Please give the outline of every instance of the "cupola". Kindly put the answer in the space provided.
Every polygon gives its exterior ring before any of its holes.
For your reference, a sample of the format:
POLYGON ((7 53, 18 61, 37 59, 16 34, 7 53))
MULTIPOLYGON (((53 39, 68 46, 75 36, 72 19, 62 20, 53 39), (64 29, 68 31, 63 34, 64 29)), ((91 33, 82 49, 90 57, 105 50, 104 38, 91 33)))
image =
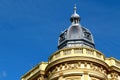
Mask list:
POLYGON ((70 47, 83 47, 81 46, 95 48, 93 37, 90 31, 86 28, 82 26, 81 26, 80 22, 80 18, 79 13, 78 15, 76 11, 77 11, 76 5, 74 8, 74 12, 70 18, 71 24, 68 28, 68 29, 65 30, 60 34, 58 42, 58 49, 70 47))

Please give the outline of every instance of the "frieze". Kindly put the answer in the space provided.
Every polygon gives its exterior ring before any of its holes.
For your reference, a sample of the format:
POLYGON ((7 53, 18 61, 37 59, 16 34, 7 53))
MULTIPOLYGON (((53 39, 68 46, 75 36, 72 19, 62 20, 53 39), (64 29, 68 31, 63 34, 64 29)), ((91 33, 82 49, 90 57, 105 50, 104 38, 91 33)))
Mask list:
POLYGON ((56 65, 50 72, 49 70, 49 74, 52 74, 60 71, 69 70, 73 70, 78 69, 76 70, 80 69, 83 69, 84 67, 84 70, 87 69, 94 71, 100 72, 106 75, 107 75, 107 70, 101 66, 88 62, 84 62, 80 61, 82 62, 78 61, 80 62, 69 63, 65 63, 58 65, 56 65))

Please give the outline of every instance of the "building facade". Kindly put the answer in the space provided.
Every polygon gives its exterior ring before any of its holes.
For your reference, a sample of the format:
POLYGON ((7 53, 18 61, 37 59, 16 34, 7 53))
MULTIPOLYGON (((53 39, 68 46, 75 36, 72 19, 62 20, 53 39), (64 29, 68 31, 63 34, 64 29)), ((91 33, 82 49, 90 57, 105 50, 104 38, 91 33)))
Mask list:
POLYGON ((104 55, 104 54, 97 50, 95 48, 94 40, 92 34, 87 28, 83 27, 80 23, 81 18, 80 17, 76 12, 76 5, 74 8, 74 12, 71 16, 70 18, 71 24, 69 27, 60 34, 58 42, 58 50, 50 56, 48 62, 42 62, 29 71, 24 75, 22 76, 21 80, 120 80, 120 61, 114 58, 106 58, 104 55))

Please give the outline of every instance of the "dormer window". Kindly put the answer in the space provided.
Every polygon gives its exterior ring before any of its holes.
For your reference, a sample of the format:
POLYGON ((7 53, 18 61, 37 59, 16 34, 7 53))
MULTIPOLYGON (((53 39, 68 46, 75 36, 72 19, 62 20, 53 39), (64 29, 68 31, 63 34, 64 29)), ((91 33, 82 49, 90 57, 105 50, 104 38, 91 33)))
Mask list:
POLYGON ((66 35, 67 29, 65 32, 60 35, 59 39, 59 43, 65 40, 66 39, 66 35))
POLYGON ((89 32, 84 32, 84 37, 89 40, 92 40, 91 35, 89 32))
POLYGON ((66 35, 62 34, 60 36, 59 42, 61 42, 65 40, 65 36, 66 35))

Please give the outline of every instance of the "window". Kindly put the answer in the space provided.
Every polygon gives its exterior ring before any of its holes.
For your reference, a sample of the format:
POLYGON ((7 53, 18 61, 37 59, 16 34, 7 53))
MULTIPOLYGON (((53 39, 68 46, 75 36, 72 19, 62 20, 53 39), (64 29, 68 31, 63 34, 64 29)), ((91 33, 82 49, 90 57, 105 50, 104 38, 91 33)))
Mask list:
POLYGON ((65 34, 64 33, 60 35, 59 43, 60 42, 61 42, 65 40, 65 34))
POLYGON ((84 37, 89 40, 92 40, 91 35, 89 32, 84 32, 84 37))

